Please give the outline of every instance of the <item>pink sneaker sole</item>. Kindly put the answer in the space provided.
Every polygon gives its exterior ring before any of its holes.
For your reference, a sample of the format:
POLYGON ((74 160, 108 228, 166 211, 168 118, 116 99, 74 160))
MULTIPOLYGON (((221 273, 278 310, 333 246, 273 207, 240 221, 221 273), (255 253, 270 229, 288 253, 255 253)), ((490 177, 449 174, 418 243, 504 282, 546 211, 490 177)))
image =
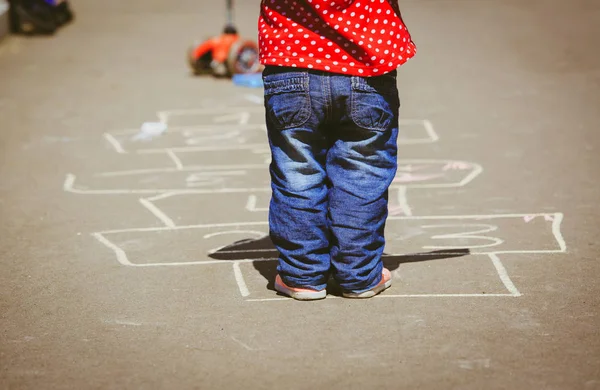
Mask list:
POLYGON ((274 286, 276 291, 297 300, 317 300, 326 298, 327 293, 325 289, 321 290, 314 290, 302 288, 292 287, 287 286, 282 280, 280 276, 277 274, 274 286))
POLYGON ((391 273, 388 269, 384 268, 382 272, 382 278, 380 283, 371 289, 360 293, 343 292, 343 296, 346 298, 353 298, 358 299, 369 298, 373 297, 382 292, 388 288, 391 287, 392 283, 391 273))

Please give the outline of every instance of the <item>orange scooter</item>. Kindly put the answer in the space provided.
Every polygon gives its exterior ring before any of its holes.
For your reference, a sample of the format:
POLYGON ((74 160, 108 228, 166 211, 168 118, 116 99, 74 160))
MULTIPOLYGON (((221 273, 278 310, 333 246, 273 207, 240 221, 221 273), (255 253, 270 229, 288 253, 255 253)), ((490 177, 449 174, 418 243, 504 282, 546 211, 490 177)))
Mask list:
POLYGON ((233 0, 227 0, 227 24, 220 36, 212 37, 198 45, 192 46, 188 51, 188 62, 195 75, 206 74, 212 74, 219 77, 229 77, 237 74, 256 73, 261 71, 263 66, 259 63, 258 48, 256 43, 250 40, 246 40, 240 37, 233 23, 233 0))

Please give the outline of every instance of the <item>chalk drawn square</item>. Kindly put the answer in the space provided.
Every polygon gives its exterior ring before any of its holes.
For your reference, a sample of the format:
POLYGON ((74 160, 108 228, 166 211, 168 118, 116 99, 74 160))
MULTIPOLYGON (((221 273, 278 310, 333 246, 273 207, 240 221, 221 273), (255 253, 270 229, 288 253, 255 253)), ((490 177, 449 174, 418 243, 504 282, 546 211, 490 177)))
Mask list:
POLYGON ((467 249, 473 254, 506 253, 563 253, 567 249, 560 230, 563 217, 562 213, 547 213, 531 214, 515 214, 434 216, 389 217, 386 226, 386 252, 391 253, 419 253, 425 251, 449 251, 467 249))
POLYGON ((410 188, 432 188, 461 187, 466 185, 479 175, 483 170, 479 164, 465 161, 448 160, 408 159, 399 159, 397 172, 390 188, 396 188, 404 186, 410 188))
MULTIPOLYGON (((424 253, 414 256, 384 256, 384 263, 393 273, 393 286, 379 296, 379 298, 446 297, 507 297, 516 296, 516 289, 511 285, 512 293, 507 287, 499 276, 497 268, 487 255, 469 255, 465 252, 454 251, 454 253, 438 254, 434 252, 424 253)), ((241 297, 249 301, 269 301, 286 299, 274 291, 273 285, 277 264, 276 260, 266 261, 261 261, 234 263, 233 270, 241 297)), ((334 281, 330 281, 328 288, 328 298, 338 298, 342 295, 340 288, 334 281)))
MULTIPOLYGON (((162 227, 154 228, 124 229, 94 233, 93 236, 100 242, 113 251, 118 262, 123 265, 136 267, 153 266, 172 266, 214 264, 225 263, 227 259, 209 257, 213 252, 237 242, 257 239, 268 235, 268 227, 266 223, 260 222, 229 223, 200 225, 177 228, 162 227)), ((258 253, 259 257, 270 258, 274 256, 273 249, 258 253)), ((258 252, 253 252, 251 256, 256 257, 258 252)))
POLYGON ((65 185, 65 190, 71 192, 109 194, 157 194, 169 192, 176 192, 204 194, 217 193, 234 193, 260 191, 267 191, 270 187, 270 179, 268 168, 262 166, 256 166, 222 167, 188 167, 180 169, 173 167, 124 171, 115 171, 99 173, 87 176, 71 177, 65 185))
POLYGON ((399 122, 399 127, 398 144, 400 145, 423 144, 438 142, 439 137, 432 124, 429 120, 407 119, 401 119, 399 122))
POLYGON ((219 150, 207 150, 203 151, 187 150, 183 150, 175 152, 183 167, 233 167, 233 169, 238 169, 244 167, 261 169, 267 169, 271 161, 271 154, 268 146, 265 142, 261 147, 253 148, 241 148, 232 153, 224 153, 219 150))
POLYGON ((265 124, 223 124, 217 123, 215 124, 201 125, 169 128, 166 132, 154 137, 140 138, 139 131, 132 129, 105 133, 105 138, 109 139, 118 153, 165 153, 168 149, 175 152, 196 151, 200 152, 207 151, 230 151, 260 148, 268 148, 268 143, 265 124))
POLYGON ((159 217, 163 215, 170 219, 175 226, 186 226, 198 224, 210 224, 233 223, 240 221, 251 222, 266 222, 270 197, 270 193, 266 192, 252 194, 242 193, 192 194, 188 193, 178 193, 159 195, 148 201, 154 206, 150 211, 159 217))
POLYGON ((183 127, 220 124, 223 125, 257 125, 264 124, 265 120, 264 106, 255 105, 253 106, 232 106, 192 109, 180 109, 159 111, 158 118, 170 127, 183 127))

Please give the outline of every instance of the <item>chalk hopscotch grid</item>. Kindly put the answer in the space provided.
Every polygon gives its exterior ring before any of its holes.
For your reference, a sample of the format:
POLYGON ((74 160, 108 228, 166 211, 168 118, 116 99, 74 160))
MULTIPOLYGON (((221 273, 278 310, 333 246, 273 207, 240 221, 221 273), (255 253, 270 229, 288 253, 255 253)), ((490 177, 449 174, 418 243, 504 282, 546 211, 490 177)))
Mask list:
MULTIPOLYGON (((257 299, 247 298, 250 294, 240 268, 240 263, 260 261, 277 261, 273 258, 259 259, 134 264, 130 262, 125 251, 105 237, 109 234, 131 232, 143 232, 216 227, 265 225, 267 222, 248 222, 224 224, 193 225, 177 226, 170 217, 152 202, 181 194, 257 193, 270 191, 269 187, 220 189, 133 189, 97 190, 79 189, 75 187, 76 175, 68 174, 63 185, 64 191, 79 194, 113 195, 126 194, 141 194, 154 196, 138 199, 141 204, 166 226, 159 228, 140 228, 112 230, 91 233, 98 241, 113 251, 119 263, 126 266, 145 267, 233 264, 233 273, 241 295, 249 302, 286 301, 290 298, 273 298, 257 299)), ((552 232, 559 248, 555 250, 504 251, 490 252, 471 252, 472 255, 483 255, 488 256, 508 293, 504 294, 381 294, 379 298, 448 297, 518 297, 522 295, 511 280, 498 255, 505 253, 565 253, 566 246, 560 230, 563 213, 502 214, 471 216, 414 216, 407 199, 407 188, 430 188, 463 187, 484 171, 482 166, 472 162, 449 160, 413 159, 411 160, 399 160, 399 165, 424 164, 441 164, 459 169, 472 169, 459 183, 408 183, 389 187, 397 193, 399 211, 404 217, 395 217, 392 212, 389 220, 400 219, 470 219, 516 217, 527 219, 537 217, 552 218, 552 232)), ((263 144, 248 144, 229 147, 194 146, 138 149, 134 152, 138 154, 155 153, 164 153, 172 160, 174 167, 96 173, 96 177, 128 176, 141 174, 156 173, 203 171, 217 175, 241 169, 244 174, 255 169, 264 169, 266 164, 206 166, 195 165, 185 166, 177 153, 185 153, 203 151, 250 150, 258 152, 267 152, 263 144)), ((240 107, 226 109, 239 111, 213 118, 217 124, 188 126, 174 126, 169 128, 169 132, 204 131, 214 130, 216 126, 240 130, 254 130, 258 128, 266 131, 264 124, 249 124, 251 112, 260 111, 263 107, 240 107), (234 120, 235 124, 218 125, 218 123, 234 120)), ((422 125, 427 135, 423 138, 399 140, 405 144, 435 143, 439 138, 431 122, 427 120, 402 120, 400 125, 422 125)), ((182 116, 214 114, 215 108, 208 109, 160 111, 158 115, 160 121, 167 124, 171 118, 182 116)), ((135 133, 138 129, 128 129, 122 131, 103 134, 104 138, 113 148, 116 153, 125 154, 130 153, 117 138, 135 133)), ((256 208, 256 195, 249 195, 246 207, 248 211, 265 212, 266 208, 256 208)))

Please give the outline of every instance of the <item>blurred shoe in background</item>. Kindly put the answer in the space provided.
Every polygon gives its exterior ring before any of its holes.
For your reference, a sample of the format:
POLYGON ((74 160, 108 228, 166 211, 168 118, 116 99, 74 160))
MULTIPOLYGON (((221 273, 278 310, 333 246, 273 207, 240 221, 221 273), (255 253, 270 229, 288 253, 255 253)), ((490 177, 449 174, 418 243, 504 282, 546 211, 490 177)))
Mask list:
POLYGON ((11 28, 12 32, 21 34, 32 35, 49 35, 54 33, 58 28, 72 20, 74 16, 67 1, 55 0, 9 0, 10 10, 11 28))

